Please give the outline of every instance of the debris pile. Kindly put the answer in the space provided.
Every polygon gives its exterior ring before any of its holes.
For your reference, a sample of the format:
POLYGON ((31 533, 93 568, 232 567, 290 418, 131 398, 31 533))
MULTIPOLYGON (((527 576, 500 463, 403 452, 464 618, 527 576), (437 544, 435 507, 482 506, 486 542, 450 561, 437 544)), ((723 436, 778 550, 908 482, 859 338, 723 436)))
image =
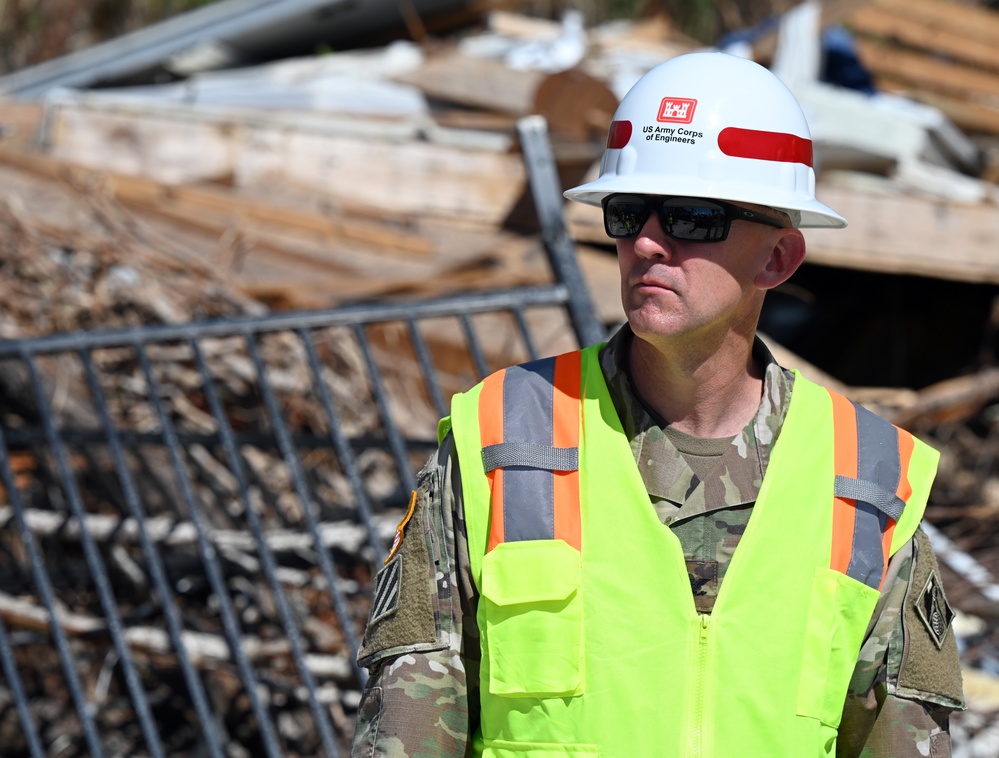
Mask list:
MULTIPOLYGON (((255 319, 288 311, 416 302, 553 282, 515 130, 518 117, 544 114, 564 187, 593 174, 617 99, 649 66, 696 47, 661 17, 585 30, 571 14, 562 23, 495 11, 484 29, 422 47, 406 43, 231 72, 200 73, 174 85, 57 93, 43 104, 0 102, 0 336, 8 339, 153 326, 147 334, 76 349, 71 339, 47 352, 0 359, 0 427, 10 471, 0 506, 0 637, 29 688, 38 737, 51 755, 81 755, 91 737, 75 697, 88 702, 107 754, 128 755, 151 751, 127 668, 137 668, 156 724, 183 724, 160 733, 164 754, 188 754, 205 739, 204 718, 171 628, 171 597, 186 652, 228 753, 242 754, 315 754, 327 748, 326 717, 341 744, 349 737, 360 685, 350 648, 366 617, 371 581, 450 396, 489 369, 525 359, 533 350, 548 355, 574 346, 566 315, 557 309, 422 322, 303 325, 294 319, 258 332, 255 319), (106 570, 120 622, 116 631, 94 572, 92 553, 106 570), (36 545, 59 603, 45 605, 32 545, 36 545), (69 686, 57 629, 79 676, 80 696, 69 686), (226 319, 229 330, 184 332, 185 325, 226 319), (117 455, 108 428, 122 438, 117 455)), ((988 51, 997 13, 933 0, 839 3, 794 23, 827 30, 837 21, 854 32, 858 52, 882 98, 805 78, 792 87, 815 116, 820 198, 851 220, 847 231, 808 230, 810 276, 786 293, 800 306, 825 297, 815 282, 840 270, 886 282, 916 277, 949 284, 955 298, 995 299, 999 277, 995 191, 998 120, 989 110, 999 66, 988 51)), ((994 744, 999 703, 999 554, 991 547, 999 526, 999 323, 994 308, 973 328, 979 343, 947 376, 918 386, 848 386, 816 350, 803 359, 775 341, 778 358, 849 394, 928 440, 943 453, 930 508, 965 656, 972 710, 954 724, 969 757, 994 744)), ((567 223, 602 324, 621 322, 616 263, 597 211, 567 206, 567 223)), ((30 737, 11 691, 0 687, 0 741, 15 754, 30 754, 30 737)), ((779 35, 762 33, 749 41, 759 58, 781 65, 779 35)), ((952 340, 944 306, 917 348, 952 340)))

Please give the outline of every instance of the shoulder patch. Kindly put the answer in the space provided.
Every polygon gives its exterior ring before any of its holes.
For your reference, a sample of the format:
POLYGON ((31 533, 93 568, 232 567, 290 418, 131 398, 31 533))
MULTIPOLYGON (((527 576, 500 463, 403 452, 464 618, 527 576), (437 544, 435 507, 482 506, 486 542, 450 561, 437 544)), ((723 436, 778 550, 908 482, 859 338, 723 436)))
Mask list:
POLYGON ((401 583, 401 575, 402 555, 397 555, 389 560, 377 576, 369 618, 369 624, 374 624, 396 611, 399 602, 401 583))
POLYGON ((913 537, 914 564, 903 609, 903 625, 905 629, 905 649, 897 687, 897 694, 906 698, 932 703, 951 709, 964 708, 963 685, 956 636, 949 631, 954 614, 944 594, 937 561, 928 538, 921 529, 913 537))
POLYGON ((375 577, 368 620, 358 658, 361 665, 370 666, 387 657, 403 653, 443 647, 438 608, 437 588, 434 581, 436 566, 429 550, 429 500, 427 486, 421 486, 412 496, 407 510, 397 528, 395 541, 387 561, 375 577))
POLYGON ((942 648, 955 615, 945 596, 937 573, 931 573, 927 579, 921 591, 915 606, 915 610, 937 648, 942 648))

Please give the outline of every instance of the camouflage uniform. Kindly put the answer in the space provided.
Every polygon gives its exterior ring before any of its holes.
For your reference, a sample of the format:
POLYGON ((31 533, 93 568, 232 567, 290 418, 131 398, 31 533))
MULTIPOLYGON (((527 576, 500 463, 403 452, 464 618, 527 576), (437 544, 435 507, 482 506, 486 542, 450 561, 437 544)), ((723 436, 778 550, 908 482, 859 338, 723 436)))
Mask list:
MULTIPOLYGON (((359 659, 372 673, 358 713, 352 756, 462 756, 470 753, 471 737, 477 727, 479 646, 476 612, 477 594, 471 578, 463 519, 461 485, 450 436, 419 475, 419 486, 400 548, 379 575, 372 613, 359 659)), ((682 544, 698 611, 710 612, 734 552, 745 529, 790 399, 794 375, 778 366, 760 340, 754 347, 754 355, 766 368, 763 398, 756 418, 731 440, 700 440, 675 432, 648 410, 632 390, 624 364, 631 331, 625 325, 600 353, 601 366, 651 499, 661 521, 674 531, 682 544)), ((926 537, 920 532, 890 560, 888 575, 859 658, 844 707, 837 755, 869 758, 950 757, 949 712, 964 706, 955 634, 948 631, 952 613, 941 591, 937 564, 926 537)))

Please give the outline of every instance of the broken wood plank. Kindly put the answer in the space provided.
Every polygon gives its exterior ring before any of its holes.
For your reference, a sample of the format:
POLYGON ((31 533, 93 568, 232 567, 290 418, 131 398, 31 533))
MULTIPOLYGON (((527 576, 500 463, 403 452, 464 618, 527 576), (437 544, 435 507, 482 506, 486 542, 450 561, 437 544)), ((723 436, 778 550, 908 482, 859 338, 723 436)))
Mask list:
MULTIPOLYGON (((53 620, 45 608, 34 603, 0 592, 0 616, 11 627, 48 631, 53 620)), ((181 636, 185 651, 195 666, 202 667, 230 660, 231 650, 225 637, 203 632, 183 631, 181 636)), ((165 630, 146 626, 134 626, 123 629, 124 641, 134 650, 148 653, 171 654, 172 642, 165 630)), ((291 655, 291 644, 286 640, 267 640, 247 635, 240 638, 240 648, 251 661, 261 661, 276 657, 285 657, 291 655)), ((90 635, 107 630, 105 619, 58 609, 56 620, 64 632, 72 636, 90 635)), ((305 662, 312 673, 331 677, 345 682, 350 680, 352 673, 348 662, 341 657, 313 654, 305 657, 305 662)))
POLYGON ((515 70, 510 68, 500 59, 468 56, 457 50, 449 50, 429 57, 419 69, 395 76, 394 81, 415 86, 431 98, 454 104, 517 116, 528 115, 532 110, 537 90, 547 75, 543 72, 515 70))
POLYGON ((494 10, 489 13, 487 19, 487 25, 490 31, 497 34, 528 40, 538 40, 553 39, 559 36, 562 28, 558 21, 502 10, 494 10))
POLYGON ((170 185, 147 178, 101 171, 39 153, 5 149, 0 146, 0 162, 50 178, 63 179, 75 172, 84 177, 106 179, 107 185, 117 200, 126 205, 161 214, 181 222, 188 218, 196 225, 195 218, 207 211, 223 214, 241 222, 252 221, 366 243, 392 254, 427 256, 431 250, 431 242, 413 230, 398 232, 379 224, 337 218, 283 206, 279 201, 267 202, 242 196, 232 188, 207 185, 170 185))
POLYGON ((999 70, 999 48, 994 40, 989 42, 967 38, 965 34, 948 30, 933 22, 917 19, 877 5, 868 5, 860 8, 850 15, 847 21, 854 33, 894 41, 935 54, 942 54, 957 61, 994 70, 999 70))
POLYGON ((62 103, 53 110, 53 128, 50 135, 51 153, 62 160, 117 174, 140 175, 163 184, 187 184, 210 180, 262 191, 278 182, 294 183, 332 202, 424 218, 458 219, 481 225, 500 225, 527 188, 521 157, 509 151, 510 140, 471 130, 450 131, 438 128, 430 121, 404 123, 308 118, 301 123, 258 115, 239 121, 233 113, 211 113, 175 105, 169 112, 136 104, 102 104, 96 96, 83 101, 62 103))
POLYGON ((876 77, 885 76, 904 83, 911 87, 922 88, 966 97, 977 95, 999 95, 999 75, 971 66, 938 59, 919 53, 858 38, 856 42, 859 58, 876 77))
POLYGON ((265 131, 255 135, 253 147, 241 152, 237 168, 236 184, 263 188, 275 180, 286 179, 307 187, 332 200, 422 218, 461 220, 478 225, 497 226, 508 216, 526 188, 526 174, 520 155, 416 141, 393 144, 370 139, 303 132, 265 131))
POLYGON ((999 218, 991 204, 968 205, 908 196, 876 195, 851 187, 826 184, 819 186, 818 198, 841 213, 850 223, 845 229, 804 229, 808 249, 806 260, 813 263, 872 271, 930 276, 961 281, 999 284, 999 256, 996 251, 995 239, 999 238, 999 218))
POLYGON ((999 368, 985 368, 974 374, 956 377, 936 383, 917 392, 911 404, 896 410, 891 414, 891 421, 906 428, 930 428, 945 424, 965 421, 978 412, 987 403, 999 395, 999 368))
POLYGON ((940 30, 960 35, 970 41, 976 41, 999 46, 999 13, 970 3, 954 2, 943 0, 873 0, 876 6, 894 14, 914 22, 919 22, 940 30))
MULTIPOLYGON (((545 117, 552 132, 571 134, 580 140, 605 133, 618 103, 617 98, 607 85, 579 69, 573 69, 551 74, 538 71, 511 68, 502 59, 471 56, 455 49, 430 58, 418 70, 398 75, 396 81, 416 86, 429 97, 448 103, 516 117, 537 113, 545 117)), ((556 33, 562 27, 553 24, 556 33)))

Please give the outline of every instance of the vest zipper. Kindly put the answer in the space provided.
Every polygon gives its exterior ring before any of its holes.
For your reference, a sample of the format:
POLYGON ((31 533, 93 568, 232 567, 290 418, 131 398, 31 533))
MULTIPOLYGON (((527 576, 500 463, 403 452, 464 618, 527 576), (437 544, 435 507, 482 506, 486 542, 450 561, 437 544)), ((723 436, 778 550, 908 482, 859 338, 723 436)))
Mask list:
POLYGON ((707 679, 706 673, 708 649, 707 645, 710 620, 710 614, 698 614, 698 631, 697 650, 695 658, 694 687, 694 693, 688 744, 690 758, 700 758, 703 754, 703 747, 702 734, 704 717, 705 691, 707 679))

